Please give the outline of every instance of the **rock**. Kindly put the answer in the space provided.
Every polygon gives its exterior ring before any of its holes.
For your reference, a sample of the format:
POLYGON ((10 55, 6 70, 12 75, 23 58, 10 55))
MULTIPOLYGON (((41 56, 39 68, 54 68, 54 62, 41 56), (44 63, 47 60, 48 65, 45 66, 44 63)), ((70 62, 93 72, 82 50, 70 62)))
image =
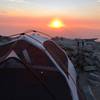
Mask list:
POLYGON ((100 82, 96 80, 88 79, 88 81, 90 85, 95 87, 100 86, 100 82))
POLYGON ((86 100, 96 100, 91 88, 88 84, 87 86, 84 86, 83 90, 85 94, 86 98, 86 100))
POLYGON ((88 77, 89 79, 100 82, 100 73, 90 73, 88 77))
POLYGON ((84 71, 96 71, 97 70, 96 66, 85 66, 84 69, 84 71))

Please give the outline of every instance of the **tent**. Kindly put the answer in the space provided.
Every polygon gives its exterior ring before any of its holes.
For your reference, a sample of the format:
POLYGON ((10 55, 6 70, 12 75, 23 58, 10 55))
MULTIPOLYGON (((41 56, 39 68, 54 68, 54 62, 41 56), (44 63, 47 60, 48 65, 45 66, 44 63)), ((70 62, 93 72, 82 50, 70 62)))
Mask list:
POLYGON ((81 94, 77 84, 77 75, 73 65, 67 55, 55 42, 50 39, 40 35, 36 34, 29 35, 27 34, 20 34, 13 37, 12 38, 9 42, 7 42, 0 46, 0 93, 1 97, 2 97, 7 100, 55 100, 82 100, 82 97, 79 95, 81 94))

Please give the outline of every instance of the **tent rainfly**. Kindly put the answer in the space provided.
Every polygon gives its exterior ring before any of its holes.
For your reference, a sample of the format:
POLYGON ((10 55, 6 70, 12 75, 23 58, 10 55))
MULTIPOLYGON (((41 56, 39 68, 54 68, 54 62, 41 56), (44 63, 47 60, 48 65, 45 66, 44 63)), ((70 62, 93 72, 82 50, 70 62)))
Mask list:
POLYGON ((78 87, 77 80, 77 76, 76 72, 72 63, 66 54, 55 42, 50 39, 44 37, 40 35, 35 34, 29 35, 25 34, 21 34, 23 35, 15 36, 8 42, 0 46, 0 95, 4 96, 5 99, 8 100, 8 98, 15 100, 15 98, 19 100, 21 100, 25 98, 25 100, 31 100, 31 98, 33 98, 32 100, 83 100, 82 96, 81 95, 80 90, 78 87))

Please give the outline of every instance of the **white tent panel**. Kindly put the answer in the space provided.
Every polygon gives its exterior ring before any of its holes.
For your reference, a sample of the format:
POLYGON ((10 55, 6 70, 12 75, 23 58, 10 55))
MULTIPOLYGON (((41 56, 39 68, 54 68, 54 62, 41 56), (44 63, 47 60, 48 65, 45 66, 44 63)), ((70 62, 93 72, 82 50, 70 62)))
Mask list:
POLYGON ((12 57, 16 57, 14 58, 20 59, 17 55, 13 49, 6 58, 6 59, 12 57))

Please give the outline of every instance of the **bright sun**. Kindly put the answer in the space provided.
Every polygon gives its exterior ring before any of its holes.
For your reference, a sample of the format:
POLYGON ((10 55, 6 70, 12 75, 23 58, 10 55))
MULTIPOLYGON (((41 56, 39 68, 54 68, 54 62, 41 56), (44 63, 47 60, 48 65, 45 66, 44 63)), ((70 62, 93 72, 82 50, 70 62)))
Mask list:
POLYGON ((64 27, 64 23, 59 19, 54 19, 49 23, 49 27, 54 28, 60 28, 64 27))

